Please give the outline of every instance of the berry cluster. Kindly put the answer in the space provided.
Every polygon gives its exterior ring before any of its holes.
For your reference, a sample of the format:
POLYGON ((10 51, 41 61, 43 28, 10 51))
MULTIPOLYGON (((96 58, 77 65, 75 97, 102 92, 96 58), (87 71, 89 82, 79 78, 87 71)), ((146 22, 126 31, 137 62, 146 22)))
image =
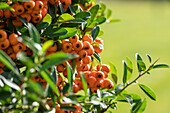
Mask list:
POLYGON ((6 10, 2 11, 1 9, 0 12, 0 19, 3 19, 4 21, 3 25, 1 25, 1 28, 6 25, 6 19, 10 18, 11 20, 12 18, 12 22, 14 26, 22 26, 23 24, 18 17, 19 16, 25 19, 26 19, 27 22, 39 23, 44 18, 47 13, 48 7, 47 2, 49 1, 45 0, 30 0, 32 1, 22 2, 9 3, 14 10, 15 11, 6 10))
MULTIPOLYGON (((0 49, 4 51, 12 60, 15 60, 16 58, 16 54, 22 51, 24 51, 28 56, 32 55, 32 51, 28 48, 27 49, 26 45, 18 41, 18 35, 14 33, 10 34, 7 34, 7 32, 3 30, 0 30, 0 49)), ((4 66, 4 64, 0 63, 1 64, 3 65, 0 65, 1 69, 2 70, 2 69, 4 66)), ((4 71, 0 71, 1 74, 2 72, 4 71)))

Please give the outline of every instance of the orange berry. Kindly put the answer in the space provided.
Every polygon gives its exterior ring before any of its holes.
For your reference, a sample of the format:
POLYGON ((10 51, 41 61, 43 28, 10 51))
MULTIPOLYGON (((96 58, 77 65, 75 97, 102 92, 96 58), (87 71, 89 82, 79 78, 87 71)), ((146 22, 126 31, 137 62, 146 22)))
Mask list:
POLYGON ((42 11, 42 17, 45 17, 47 13, 47 9, 45 8, 43 8, 42 11))
POLYGON ((10 55, 15 52, 13 51, 12 47, 8 47, 10 48, 7 48, 6 52, 9 56, 10 55))
POLYGON ((84 75, 86 79, 86 82, 87 80, 90 76, 91 71, 90 73, 90 71, 86 71, 85 70, 84 75))
POLYGON ((4 72, 2 68, 0 68, 0 74, 4 72))
POLYGON ((10 35, 9 36, 8 38, 11 45, 15 45, 20 42, 18 40, 18 35, 14 33, 10 35))
POLYGON ((96 77, 95 76, 97 72, 95 71, 91 71, 90 76, 96 77))
POLYGON ((0 19, 3 18, 4 14, 3 10, 0 10, 0 19))
POLYGON ((27 1, 29 2, 24 2, 24 8, 28 10, 33 9, 35 6, 35 2, 33 1, 27 1))
POLYGON ((32 56, 33 55, 33 51, 29 48, 26 48, 26 53, 28 56, 32 56))
POLYGON ((95 77, 91 76, 87 79, 87 85, 92 88, 93 86, 94 88, 94 83, 97 81, 95 77))
POLYGON ((97 93, 97 88, 93 87, 91 89, 92 94, 93 93, 97 93))
POLYGON ((64 77, 67 77, 67 70, 66 68, 63 72, 64 77))
POLYGON ((43 2, 39 0, 37 1, 35 1, 35 5, 34 10, 41 10, 44 6, 43 2))
POLYGON ((97 80, 94 84, 94 88, 99 89, 102 87, 103 87, 103 80, 99 80, 101 81, 97 80))
POLYGON ((17 59, 16 58, 16 54, 14 53, 10 54, 9 57, 13 60, 17 59))
POLYGON ((87 56, 87 52, 84 50, 80 50, 78 53, 79 57, 81 58, 85 58, 87 56))
POLYGON ((84 43, 84 41, 87 41, 91 44, 93 41, 92 36, 88 34, 87 34, 85 35, 84 35, 82 39, 84 43))
POLYGON ((80 41, 76 41, 78 42, 73 43, 73 46, 74 50, 79 51, 83 48, 83 43, 80 41))
POLYGON ((73 43, 77 42, 79 38, 77 34, 73 36, 74 37, 69 38, 69 40, 72 44, 73 43))
POLYGON ((104 71, 108 73, 110 72, 110 66, 105 64, 102 64, 101 67, 102 67, 102 71, 104 71))
POLYGON ((0 68, 6 67, 5 66, 1 61, 0 63, 0 68))
POLYGON ((104 79, 103 82, 103 87, 107 88, 108 89, 113 88, 113 82, 109 79, 104 79))
POLYGON ((16 26, 22 26, 24 24, 20 21, 14 20, 12 20, 13 25, 16 26))
POLYGON ((87 57, 83 58, 83 63, 85 64, 89 64, 91 61, 91 56, 85 56, 87 57))
POLYGON ((2 42, 0 42, 0 49, 2 49, 3 50, 8 48, 10 44, 8 39, 6 39, 2 42))
POLYGON ((88 41, 84 41, 83 44, 83 48, 84 50, 88 50, 90 47, 91 46, 89 42, 88 41))
POLYGON ((32 22, 37 23, 41 22, 42 18, 42 15, 40 13, 38 16, 34 17, 32 17, 32 22))
POLYGON ((101 80, 104 79, 105 76, 103 72, 102 71, 98 71, 97 73, 96 71, 95 77, 97 80, 101 80))
POLYGON ((0 42, 1 42, 7 39, 7 34, 4 30, 0 30, 0 42))
POLYGON ((63 72, 64 71, 64 67, 61 63, 61 65, 57 65, 57 71, 59 72, 63 72))
POLYGON ((82 64, 81 66, 81 70, 84 71, 88 71, 90 68, 89 64, 82 64))
POLYGON ((61 3, 64 9, 65 9, 66 11, 69 6, 68 4, 72 5, 71 4, 71 0, 60 0, 61 3))
POLYGON ((58 0, 49 0, 50 3, 54 5, 58 3, 58 0))
POLYGON ((90 48, 86 50, 89 56, 93 55, 94 54, 94 50, 91 44, 90 47, 90 48))
POLYGON ((55 43, 46 50, 48 51, 57 51, 57 44, 55 43))
POLYGON ((71 52, 72 50, 72 44, 68 42, 65 42, 62 47, 63 51, 66 52, 71 52))
POLYGON ((11 16, 12 15, 10 10, 4 10, 4 15, 6 18, 10 18, 11 16))
POLYGON ((76 93, 80 90, 78 85, 74 84, 73 85, 73 93, 76 93))
POLYGON ((25 47, 24 46, 22 43, 17 43, 16 45, 12 46, 13 49, 15 53, 17 53, 24 50, 25 47))
POLYGON ((31 15, 26 13, 19 15, 26 20, 28 23, 31 19, 31 15))
POLYGON ((15 14, 18 15, 22 15, 20 14, 24 13, 25 10, 24 9, 23 5, 18 5, 14 8, 15 10, 15 14))
POLYGON ((43 11, 39 10, 33 10, 31 13, 32 18, 33 17, 36 17, 42 14, 40 13, 43 11))
POLYGON ((31 9, 25 9, 25 13, 32 14, 33 10, 31 9))
POLYGON ((100 53, 104 50, 99 48, 100 47, 94 46, 93 45, 94 50, 98 53, 100 53))
POLYGON ((97 37, 95 40, 97 42, 102 45, 104 44, 102 39, 97 37))

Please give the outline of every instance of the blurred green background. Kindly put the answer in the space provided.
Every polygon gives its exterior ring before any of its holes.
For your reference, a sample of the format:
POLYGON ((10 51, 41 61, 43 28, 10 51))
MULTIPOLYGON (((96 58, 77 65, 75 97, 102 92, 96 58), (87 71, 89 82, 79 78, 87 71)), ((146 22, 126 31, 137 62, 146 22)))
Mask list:
MULTIPOLYGON (((130 58, 133 62, 134 68, 135 66, 135 71, 132 77, 133 78, 138 74, 136 70, 135 53, 139 53, 143 58, 145 62, 149 62, 145 55, 147 54, 151 55, 153 61, 160 57, 159 63, 165 63, 170 65, 170 2, 166 1, 125 1, 103 0, 101 2, 106 3, 107 7, 111 9, 113 13, 112 16, 113 19, 119 19, 122 21, 115 23, 105 24, 101 27, 105 34, 101 37, 104 41, 104 50, 101 55, 103 63, 107 63, 111 62, 117 67, 119 79, 119 84, 122 80, 123 70, 122 60, 126 60, 126 56, 130 58)), ((138 81, 141 83, 143 83, 153 89, 157 96, 157 101, 152 101, 141 91, 139 87, 135 86, 130 86, 127 90, 132 93, 136 93, 136 92, 144 98, 146 97, 148 101, 145 113, 170 113, 169 103, 170 101, 169 94, 170 96, 170 69, 159 69, 157 70, 152 70, 150 75, 146 75, 138 81)), ((118 103, 118 109, 113 111, 115 113, 130 113, 131 106, 126 103, 118 103)))

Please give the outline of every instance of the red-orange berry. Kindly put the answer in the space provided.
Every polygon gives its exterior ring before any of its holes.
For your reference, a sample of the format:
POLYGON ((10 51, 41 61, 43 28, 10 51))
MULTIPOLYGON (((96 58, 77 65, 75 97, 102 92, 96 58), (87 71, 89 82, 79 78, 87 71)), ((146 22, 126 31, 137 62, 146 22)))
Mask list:
POLYGON ((91 90, 92 93, 97 93, 97 88, 96 87, 92 87, 91 90))
POLYGON ((57 65, 57 71, 59 72, 63 72, 64 71, 64 67, 61 63, 61 65, 57 65))
POLYGON ((13 45, 15 45, 20 42, 18 40, 18 35, 14 33, 10 35, 9 34, 9 38, 8 36, 10 44, 13 45))
POLYGON ((65 42, 62 46, 63 51, 66 52, 71 52, 72 50, 72 44, 68 42, 65 42))
POLYGON ((95 40, 97 42, 102 45, 104 44, 102 39, 97 37, 95 40))
POLYGON ((5 41, 0 42, 0 49, 2 49, 3 50, 8 48, 10 44, 8 39, 3 40, 5 41))
POLYGON ((85 58, 87 56, 87 52, 84 50, 80 50, 78 53, 79 57, 81 58, 85 58))
POLYGON ((97 73, 96 71, 95 77, 97 80, 101 80, 104 79, 105 76, 103 72, 102 71, 98 71, 97 73))
POLYGON ((28 23, 31 19, 31 15, 26 13, 22 13, 24 14, 19 15, 26 20, 28 23))
POLYGON ((94 50, 98 53, 100 53, 104 50, 99 48, 100 47, 94 46, 93 45, 94 50))
POLYGON ((73 46, 74 50, 79 51, 83 48, 83 43, 80 41, 76 41, 78 42, 73 43, 73 46))
POLYGON ((37 23, 41 22, 42 18, 42 15, 40 13, 38 16, 32 17, 32 22, 37 23))
POLYGON ((46 50, 51 52, 52 51, 57 51, 57 44, 55 43, 46 50))
POLYGON ((69 38, 69 40, 72 44, 73 43, 77 42, 79 38, 77 34, 73 36, 74 37, 69 38))
POLYGON ((96 77, 95 76, 97 72, 98 71, 91 71, 90 76, 96 77))
POLYGON ((108 89, 113 88, 113 82, 109 79, 104 79, 103 82, 103 87, 107 88, 108 89))
POLYGON ((67 10, 67 9, 69 5, 68 4, 72 5, 71 4, 71 0, 60 0, 61 3, 64 9, 67 10))
POLYGON ((0 19, 3 18, 4 14, 4 13, 1 9, 0 11, 0 19))
POLYGON ((85 64, 89 64, 91 61, 91 56, 85 56, 87 57, 83 58, 83 63, 85 64))
POLYGON ((25 10, 24 9, 23 5, 17 5, 15 8, 15 14, 18 15, 22 15, 20 14, 24 13, 25 10))
POLYGON ((6 18, 10 18, 11 16, 12 15, 10 10, 4 10, 4 15, 6 18))
POLYGON ((110 72, 110 66, 105 64, 102 64, 101 67, 102 67, 102 71, 104 71, 108 73, 110 72))
POLYGON ((93 40, 91 35, 87 34, 85 35, 84 35, 82 39, 83 41, 87 41, 91 44, 93 40))
POLYGON ((24 2, 24 8, 28 10, 33 9, 35 6, 35 2, 32 0, 33 1, 24 2))
POLYGON ((39 0, 37 1, 35 1, 35 5, 34 10, 41 10, 44 6, 43 2, 39 0))
POLYGON ((4 30, 0 30, 0 42, 5 41, 3 40, 7 39, 7 34, 4 30))
POLYGON ((87 83, 88 87, 94 87, 94 83, 97 81, 95 77, 92 76, 87 79, 87 83))
POLYGON ((15 53, 17 53, 24 50, 24 47, 22 43, 17 43, 16 45, 12 46, 13 49, 15 53))
POLYGON ((99 80, 101 81, 97 80, 94 84, 94 88, 99 89, 102 87, 103 87, 103 80, 99 80))

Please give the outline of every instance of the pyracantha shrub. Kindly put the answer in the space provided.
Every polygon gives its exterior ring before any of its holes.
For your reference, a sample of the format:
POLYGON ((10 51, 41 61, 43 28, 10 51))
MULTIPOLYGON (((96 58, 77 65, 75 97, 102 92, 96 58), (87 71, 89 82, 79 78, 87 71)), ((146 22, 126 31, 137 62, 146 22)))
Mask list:
POLYGON ((136 54, 136 58, 139 75, 133 81, 129 81, 133 72, 133 65, 130 59, 127 57, 127 61, 123 61, 124 69, 123 79, 122 83, 118 84, 118 80, 117 71, 115 67, 112 63, 108 64, 102 64, 100 54, 104 49, 103 47, 104 43, 100 36, 103 35, 100 25, 106 22, 117 22, 117 19, 111 19, 111 10, 106 8, 106 5, 102 3, 98 4, 93 0, 32 0, 28 1, 24 0, 5 0, 0 3, 0 81, 0 112, 40 112, 63 113, 71 113, 94 112, 102 113, 112 109, 116 109, 117 102, 127 102, 132 105, 131 112, 134 113, 143 112, 146 106, 146 99, 142 100, 140 96, 134 93, 127 93, 126 88, 133 84, 137 84, 152 100, 156 100, 156 96, 150 88, 143 84, 138 83, 137 80, 145 74, 150 74, 151 69, 160 68, 169 68, 169 66, 165 64, 156 64, 157 60, 154 62, 151 61, 151 57, 147 55, 150 65, 147 67, 139 54, 136 54))

